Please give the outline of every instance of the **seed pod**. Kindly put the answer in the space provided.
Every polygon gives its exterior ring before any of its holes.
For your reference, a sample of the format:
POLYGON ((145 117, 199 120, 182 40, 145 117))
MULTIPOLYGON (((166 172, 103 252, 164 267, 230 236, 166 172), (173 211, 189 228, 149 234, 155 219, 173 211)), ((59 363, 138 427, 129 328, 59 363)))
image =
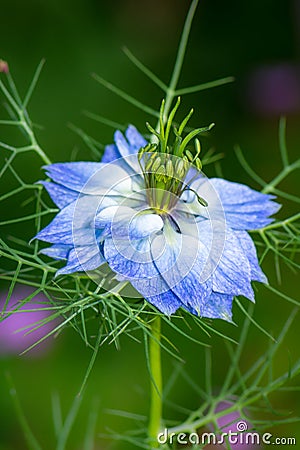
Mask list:
POLYGON ((154 172, 158 171, 156 170, 159 169, 161 165, 161 159, 160 157, 156 157, 158 158, 154 159, 152 166, 152 171, 154 172))
POLYGON ((166 171, 165 173, 165 167, 162 165, 160 165, 157 170, 156 173, 156 175, 165 175, 166 171))
POLYGON ((155 174, 155 177, 158 182, 163 181, 165 184, 166 180, 165 172, 165 168, 162 164, 158 169, 155 174))
POLYGON ((176 163, 176 177, 178 177, 180 179, 184 176, 185 172, 185 166, 184 161, 185 160, 181 159, 176 163))
POLYGON ((185 152, 186 155, 188 159, 192 162, 193 162, 194 158, 194 157, 190 151, 186 149, 185 152))
POLYGON ((166 175, 171 178, 174 176, 174 171, 173 164, 171 160, 168 160, 166 164, 166 175))
POLYGON ((196 158, 195 162, 196 166, 199 171, 202 169, 202 163, 200 159, 198 158, 196 158))
POLYGON ((200 142, 196 137, 195 142, 196 155, 198 156, 200 154, 201 150, 201 146, 200 142))
POLYGON ((153 159, 152 159, 148 157, 145 164, 145 170, 146 172, 150 171, 151 167, 153 163, 153 159))

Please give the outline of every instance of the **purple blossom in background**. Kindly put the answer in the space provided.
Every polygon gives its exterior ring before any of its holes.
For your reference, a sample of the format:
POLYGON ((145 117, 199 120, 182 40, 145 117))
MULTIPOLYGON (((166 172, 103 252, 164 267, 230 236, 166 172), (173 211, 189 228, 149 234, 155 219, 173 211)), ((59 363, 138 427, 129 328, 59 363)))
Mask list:
POLYGON ((300 112, 300 67, 294 66, 290 64, 281 64, 279 65, 267 66, 258 68, 251 76, 248 83, 248 101, 255 112, 265 116, 276 116, 284 114, 300 112))
MULTIPOLYGON (((233 439, 230 443, 232 449, 237 450, 257 450, 262 447, 256 443, 261 439, 257 437, 258 433, 254 430, 251 422, 241 417, 238 411, 234 411, 227 414, 217 419, 217 423, 219 428, 219 432, 217 433, 217 437, 220 438, 222 433, 233 433, 233 439)), ((229 408, 234 404, 230 401, 223 401, 218 404, 215 409, 215 413, 220 412, 229 408)), ((226 443, 222 445, 217 447, 221 449, 226 448, 226 443)), ((210 425, 209 427, 211 431, 215 432, 213 425, 210 425)), ((216 448, 216 446, 208 446, 204 449, 216 448)))
MULTIPOLYGON (((20 308, 20 311, 37 309, 37 311, 27 312, 16 312, 3 320, 0 324, 0 355, 16 354, 16 355, 21 353, 46 335, 55 327, 55 321, 46 324, 28 334, 27 333, 34 328, 38 322, 48 317, 52 313, 43 309, 48 301, 46 297, 40 293, 34 297, 28 302, 20 308), (25 330, 19 331, 25 327, 25 330)), ((16 309, 18 302, 22 301, 33 292, 30 288, 19 286, 15 288, 5 311, 8 312, 16 309)), ((51 347, 51 337, 38 345, 28 352, 28 356, 40 356, 51 347)), ((8 292, 2 292, 0 295, 0 309, 3 310, 8 292)))

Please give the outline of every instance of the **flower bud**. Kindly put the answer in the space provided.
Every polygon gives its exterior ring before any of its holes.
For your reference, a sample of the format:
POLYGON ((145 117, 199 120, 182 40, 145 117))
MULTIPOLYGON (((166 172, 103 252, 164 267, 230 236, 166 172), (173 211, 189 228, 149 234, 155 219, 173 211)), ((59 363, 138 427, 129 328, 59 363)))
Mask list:
POLYGON ((9 73, 9 67, 7 62, 3 60, 0 59, 0 74, 1 72, 3 73, 7 73, 5 74, 9 73))

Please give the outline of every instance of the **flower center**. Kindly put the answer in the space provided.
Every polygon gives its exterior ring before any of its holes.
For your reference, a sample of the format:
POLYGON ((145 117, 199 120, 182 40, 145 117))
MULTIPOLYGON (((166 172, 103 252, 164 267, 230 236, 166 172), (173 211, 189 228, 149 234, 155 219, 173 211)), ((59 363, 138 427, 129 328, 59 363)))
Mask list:
POLYGON ((153 152, 148 152, 143 154, 143 172, 145 183, 148 202, 150 207, 160 213, 168 213, 173 209, 186 187, 185 181, 190 165, 186 160, 179 158, 167 153, 160 153, 153 148, 153 152))
POLYGON ((180 103, 179 97, 169 116, 165 121, 164 114, 165 103, 163 99, 160 110, 159 132, 154 129, 149 123, 146 124, 153 137, 156 142, 147 145, 139 150, 138 159, 144 178, 148 201, 150 208, 161 215, 167 214, 174 208, 180 197, 185 190, 192 190, 201 204, 206 207, 208 203, 189 187, 193 180, 199 176, 202 166, 199 156, 201 149, 200 142, 196 137, 199 133, 208 131, 215 125, 213 124, 207 127, 197 128, 191 131, 184 137, 183 132, 193 112, 192 109, 177 128, 173 124, 173 120, 180 103), (173 128, 174 136, 173 142, 170 143, 170 134, 171 128, 173 128), (187 148, 192 140, 194 140, 194 151, 187 148))

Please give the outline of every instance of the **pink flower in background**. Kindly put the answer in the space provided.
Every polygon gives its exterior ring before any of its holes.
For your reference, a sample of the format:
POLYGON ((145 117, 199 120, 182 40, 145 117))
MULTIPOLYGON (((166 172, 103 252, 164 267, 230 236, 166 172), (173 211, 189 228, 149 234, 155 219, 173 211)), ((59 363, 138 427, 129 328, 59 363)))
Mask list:
MULTIPOLYGON (((253 428, 253 426, 250 421, 241 417, 238 411, 233 411, 217 419, 219 431, 215 430, 212 424, 209 427, 211 431, 216 432, 218 438, 221 437, 222 433, 226 433, 232 437, 229 441, 232 449, 237 450, 257 450, 262 447, 256 443, 260 440, 257 432, 253 428)), ((223 401, 218 404, 215 409, 216 414, 217 413, 229 408, 235 403, 232 401, 223 401)), ((205 449, 216 448, 223 449, 227 448, 226 443, 216 446, 206 446, 205 449)))
POLYGON ((1 72, 3 73, 7 73, 5 74, 9 73, 9 67, 7 62, 1 59, 0 60, 0 74, 1 72))
MULTIPOLYGON (((19 311, 12 314, 0 322, 0 355, 19 354, 28 348, 50 332, 54 328, 56 324, 52 321, 29 333, 28 332, 36 327, 37 323, 49 316, 51 312, 44 309, 50 301, 41 293, 31 298, 33 299, 21 307, 19 311), (30 312, 25 312, 27 310, 37 310, 30 312), (24 312, 19 312, 23 310, 24 312)), ((34 291, 29 288, 21 286, 15 287, 5 311, 7 312, 16 309, 18 303, 27 297, 34 291)), ((53 339, 49 338, 38 345, 28 352, 28 356, 40 356, 51 347, 53 339)), ((2 292, 0 295, 0 310, 3 310, 8 292, 2 292)))
POLYGON ((296 113, 300 111, 300 67, 287 63, 277 64, 278 65, 262 66, 255 70, 249 78, 248 85, 248 100, 253 110, 263 116, 276 116, 284 114, 296 113))

